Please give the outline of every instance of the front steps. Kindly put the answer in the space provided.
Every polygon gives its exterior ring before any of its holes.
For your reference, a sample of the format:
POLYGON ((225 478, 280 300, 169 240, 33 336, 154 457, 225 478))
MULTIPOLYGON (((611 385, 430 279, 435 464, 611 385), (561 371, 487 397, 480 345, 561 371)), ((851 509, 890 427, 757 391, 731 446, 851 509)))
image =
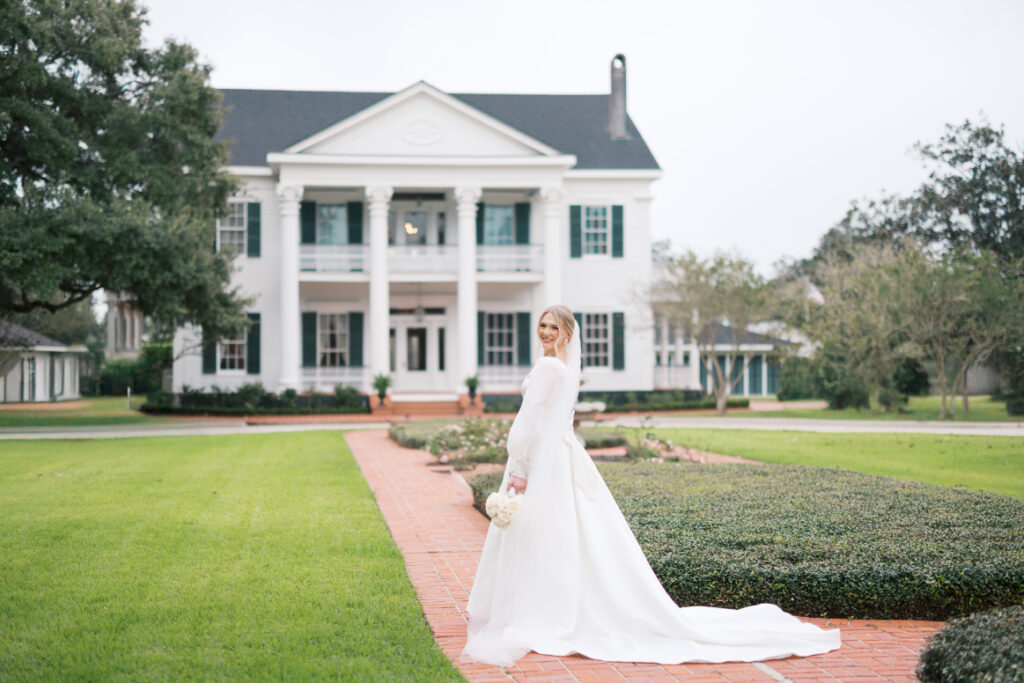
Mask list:
POLYGON ((377 396, 370 396, 372 414, 381 419, 414 419, 456 417, 479 416, 483 415, 483 405, 481 397, 477 397, 474 405, 470 404, 468 396, 443 393, 401 393, 387 396, 382 407, 377 396))

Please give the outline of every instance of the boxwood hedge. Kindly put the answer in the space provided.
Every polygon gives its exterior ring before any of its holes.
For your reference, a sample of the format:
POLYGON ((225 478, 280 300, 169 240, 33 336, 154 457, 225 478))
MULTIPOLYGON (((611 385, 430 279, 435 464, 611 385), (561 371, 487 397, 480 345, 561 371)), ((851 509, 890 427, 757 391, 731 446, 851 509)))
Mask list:
POLYGON ((917 675, 924 683, 964 683, 982 681, 996 683, 1024 681, 1024 604, 1009 608, 981 612, 950 622, 931 638, 921 655, 917 675))
MULTIPOLYGON (((773 465, 709 465, 641 463, 600 465, 601 471, 662 583, 678 604, 737 608, 763 602, 772 602, 797 615, 843 618, 905 618, 942 619, 1024 602, 1024 502, 998 495, 906 482, 837 469, 773 465)), ((477 508, 499 481, 493 475, 472 480, 477 508)))

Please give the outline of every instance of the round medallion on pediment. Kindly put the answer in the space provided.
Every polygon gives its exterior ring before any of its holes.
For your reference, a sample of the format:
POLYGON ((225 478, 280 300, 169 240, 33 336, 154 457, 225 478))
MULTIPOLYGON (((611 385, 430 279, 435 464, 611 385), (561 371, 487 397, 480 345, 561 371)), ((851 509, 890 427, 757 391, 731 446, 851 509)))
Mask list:
POLYGON ((442 134, 440 127, 429 121, 421 120, 411 122, 404 126, 401 132, 401 139, 410 144, 418 146, 425 146, 433 144, 441 140, 442 134))

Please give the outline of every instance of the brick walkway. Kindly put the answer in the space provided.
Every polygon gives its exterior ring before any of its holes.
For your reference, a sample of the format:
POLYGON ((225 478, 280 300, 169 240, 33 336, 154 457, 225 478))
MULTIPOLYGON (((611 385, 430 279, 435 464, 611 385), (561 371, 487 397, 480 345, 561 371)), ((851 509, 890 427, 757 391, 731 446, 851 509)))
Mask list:
POLYGON ((817 625, 842 628, 843 646, 837 651, 808 658, 792 658, 759 663, 659 665, 595 661, 577 656, 559 658, 531 653, 509 669, 459 662, 459 654, 465 642, 465 607, 489 522, 473 508, 470 488, 458 477, 425 465, 434 459, 426 452, 401 448, 389 440, 383 431, 348 432, 345 437, 373 492, 382 513, 405 558, 407 569, 437 642, 469 681, 786 681, 913 681, 917 656, 927 637, 939 628, 938 622, 841 620, 809 619, 817 625))

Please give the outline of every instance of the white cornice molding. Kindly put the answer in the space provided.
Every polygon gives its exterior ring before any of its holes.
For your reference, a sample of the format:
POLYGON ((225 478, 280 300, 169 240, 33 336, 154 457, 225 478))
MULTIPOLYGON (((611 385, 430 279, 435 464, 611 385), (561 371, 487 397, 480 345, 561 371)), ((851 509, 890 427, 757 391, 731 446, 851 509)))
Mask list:
POLYGON ((230 165, 224 168, 229 173, 240 176, 253 177, 273 177, 274 173, 272 168, 262 166, 236 165, 230 165))
POLYGON ((419 94, 425 94, 503 135, 512 139, 545 156, 559 155, 559 151, 442 91, 423 81, 420 81, 388 97, 296 143, 285 149, 285 153, 299 153, 321 142, 380 114, 419 94))
POLYGON ((644 180, 656 180, 661 178, 664 172, 659 169, 569 169, 566 173, 566 179, 573 179, 644 180))
POLYGON ((493 167, 562 167, 568 169, 575 165, 577 159, 574 155, 511 157, 477 157, 455 156, 451 157, 348 155, 277 153, 267 153, 267 163, 272 166, 285 164, 304 165, 389 166, 430 166, 453 167, 461 166, 470 167, 476 166, 493 167))

